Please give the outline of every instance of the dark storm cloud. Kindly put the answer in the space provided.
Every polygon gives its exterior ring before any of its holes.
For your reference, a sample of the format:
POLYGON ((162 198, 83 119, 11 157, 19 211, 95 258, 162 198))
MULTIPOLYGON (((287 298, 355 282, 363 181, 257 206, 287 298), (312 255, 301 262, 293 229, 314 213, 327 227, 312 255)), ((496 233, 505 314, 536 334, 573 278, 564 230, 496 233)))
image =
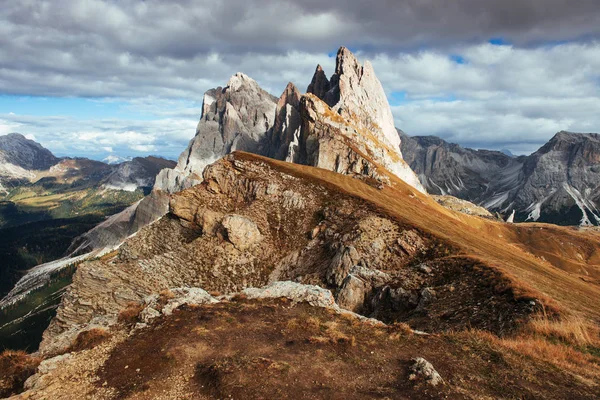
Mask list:
MULTIPOLYGON (((119 121, 44 120, 48 130, 59 129, 91 147, 103 144, 96 133, 110 130, 138 148, 162 150, 161 138, 176 137, 179 143, 191 137, 203 91, 224 84, 233 73, 243 71, 276 96, 290 80, 304 90, 318 62, 331 74, 335 60, 329 56, 341 45, 349 46, 361 59, 370 58, 387 92, 403 92, 407 101, 392 105, 398 126, 413 134, 437 134, 459 142, 499 148, 512 143, 520 151, 532 151, 559 129, 599 131, 600 121, 597 110, 600 105, 600 7, 597 0, 470 0, 342 1, 338 0, 268 1, 251 0, 203 1, 0 0, 0 94, 120 98, 134 108, 148 108, 141 99, 152 99, 155 118, 166 118, 164 124, 133 121, 128 125, 147 129, 125 129, 119 121), (170 98, 194 104, 186 116, 163 116, 159 108, 170 98), (486 43, 493 37, 513 46, 493 46, 486 43), (466 64, 452 62, 451 55, 460 55, 466 64), (186 128, 185 134, 167 127, 186 128)), ((0 111, 0 133, 17 129, 44 138, 35 128, 36 117, 17 122, 9 109, 0 111)), ((56 147, 62 142, 52 139, 56 147)))
MULTIPOLYGON (((596 38, 600 33, 600 7, 596 0, 565 1, 561 0, 458 0, 448 1, 418 0, 396 1, 261 1, 257 0, 199 1, 184 0, 172 1, 109 1, 91 0, 3 1, 0 21, 0 90, 7 93, 101 96, 106 95, 130 96, 148 92, 177 97, 223 77, 203 63, 210 53, 218 53, 229 74, 246 53, 255 56, 280 55, 295 51, 313 54, 333 52, 342 44, 367 54, 395 52, 482 42, 494 37, 501 37, 516 45, 528 46, 543 42, 596 38)), ((272 67, 259 65, 270 72, 281 65, 275 63, 272 67)))

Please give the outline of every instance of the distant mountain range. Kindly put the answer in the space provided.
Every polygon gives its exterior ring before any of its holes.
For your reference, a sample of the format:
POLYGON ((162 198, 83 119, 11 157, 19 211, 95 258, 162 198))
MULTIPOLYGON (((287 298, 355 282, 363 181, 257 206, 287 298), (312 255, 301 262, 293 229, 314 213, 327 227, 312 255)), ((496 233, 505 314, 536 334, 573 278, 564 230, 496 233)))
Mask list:
POLYGON ((56 259, 64 255, 72 240, 102 221, 108 216, 119 212, 142 198, 152 189, 157 173, 164 168, 172 168, 176 162, 156 157, 133 158, 132 160, 112 165, 84 158, 60 158, 53 155, 48 149, 18 133, 0 136, 0 260, 0 294, 5 294, 19 278, 22 271, 38 264, 56 259))
POLYGON ((419 136, 411 137, 400 131, 402 151, 405 160, 415 172, 429 193, 450 195, 470 201, 508 217, 513 216, 514 221, 533 221, 554 223, 564 225, 600 225, 600 135, 593 133, 580 133, 560 132, 532 155, 515 157, 498 151, 474 150, 450 143, 434 136, 419 136))

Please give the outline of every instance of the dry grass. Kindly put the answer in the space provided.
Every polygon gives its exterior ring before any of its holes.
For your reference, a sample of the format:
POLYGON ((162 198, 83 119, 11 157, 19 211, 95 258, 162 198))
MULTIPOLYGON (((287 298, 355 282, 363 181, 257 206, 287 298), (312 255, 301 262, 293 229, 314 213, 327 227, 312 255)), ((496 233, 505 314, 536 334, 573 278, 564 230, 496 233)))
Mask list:
POLYGON ((388 330, 390 333, 389 339, 394 340, 398 340, 405 337, 413 334, 413 331, 408 324, 399 322, 388 325, 388 330))
MULTIPOLYGON (((598 366, 600 359, 590 354, 585 353, 573 347, 563 343, 552 343, 546 338, 526 335, 526 334, 515 337, 507 338, 500 338, 486 331, 481 331, 473 330, 457 334, 460 335, 467 335, 472 341, 499 349, 504 354, 508 350, 525 357, 554 366, 563 371, 568 371, 594 381, 600 380, 600 370, 598 366)), ((559 330, 564 333, 567 325, 559 330)))
POLYGON ((73 343, 66 352, 80 351, 90 349, 100 344, 109 338, 111 335, 108 330, 99 328, 92 328, 92 329, 85 331, 80 332, 73 343))
POLYGON ((0 397, 3 398, 22 392, 24 383, 28 377, 34 374, 42 358, 32 356, 22 351, 5 350, 0 355, 0 397))
POLYGON ((131 302, 126 305, 124 309, 121 310, 118 316, 118 322, 127 325, 131 325, 138 322, 140 314, 144 308, 143 304, 136 302, 131 302))
POLYGON ((580 317, 567 317, 559 319, 551 319, 541 316, 531 320, 528 327, 533 334, 560 341, 566 344, 571 344, 577 346, 600 346, 600 329, 588 321, 580 317))
POLYGON ((328 343, 335 344, 342 344, 352 346, 356 346, 356 340, 355 336, 350 336, 346 334, 341 331, 337 322, 330 321, 324 324, 320 324, 318 318, 312 317, 306 320, 308 321, 314 319, 322 334, 315 336, 311 336, 307 339, 309 343, 318 344, 324 344, 328 343))
POLYGON ((170 300, 174 298, 175 298, 175 294, 169 289, 165 289, 159 292, 159 301, 161 304, 165 304, 170 300))

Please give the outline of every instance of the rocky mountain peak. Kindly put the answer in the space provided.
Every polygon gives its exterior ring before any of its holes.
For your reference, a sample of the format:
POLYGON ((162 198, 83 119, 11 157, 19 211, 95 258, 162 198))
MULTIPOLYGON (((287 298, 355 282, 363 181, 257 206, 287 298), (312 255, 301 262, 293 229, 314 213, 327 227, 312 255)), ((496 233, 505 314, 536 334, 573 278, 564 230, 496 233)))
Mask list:
POLYGON ((17 133, 11 133, 7 135, 0 136, 0 162, 11 164, 26 170, 42 170, 47 169, 59 162, 59 158, 55 157, 50 151, 38 143, 25 137, 21 134, 17 133))
POLYGON ((226 87, 232 91, 236 91, 240 90, 244 86, 253 86, 258 87, 258 83, 247 75, 243 73, 239 72, 230 77, 226 87))
POLYGON ((371 64, 367 61, 363 66, 349 49, 342 47, 337 52, 335 73, 327 83, 322 70, 318 67, 307 91, 316 95, 323 100, 336 112, 346 118, 355 120, 361 127, 376 132, 380 132, 383 139, 395 150, 400 154, 400 139, 395 128, 393 116, 383 88, 375 73, 371 64), (323 94, 323 87, 330 86, 329 90, 323 94))
POLYGON ((297 108, 300 102, 301 93, 295 85, 291 82, 289 82, 283 92, 278 101, 277 108, 277 114, 287 103, 297 108))
POLYGON ((299 111, 300 103, 302 95, 296 86, 290 82, 286 87, 280 97, 277 104, 274 123, 269 142, 269 149, 267 153, 270 157, 282 160, 293 161, 295 151, 299 138, 301 121, 299 111))
POLYGON ((218 87, 209 90, 204 94, 201 119, 197 127, 196 134, 178 160, 178 164, 175 169, 162 171, 157 178, 156 188, 168 192, 175 192, 201 182, 203 168, 234 150, 241 150, 260 154, 264 153, 266 138, 268 132, 274 124, 277 99, 261 88, 255 80, 244 74, 238 72, 230 78, 225 88, 218 87))

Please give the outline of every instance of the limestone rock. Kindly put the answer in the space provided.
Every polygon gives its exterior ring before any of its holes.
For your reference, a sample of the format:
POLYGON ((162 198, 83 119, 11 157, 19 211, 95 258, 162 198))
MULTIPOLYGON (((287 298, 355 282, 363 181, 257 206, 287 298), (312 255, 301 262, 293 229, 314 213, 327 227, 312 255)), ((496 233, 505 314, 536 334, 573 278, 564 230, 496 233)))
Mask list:
POLYGON ((256 81, 242 73, 237 73, 231 77, 226 87, 211 89, 204 94, 201 118, 197 127, 196 134, 180 157, 176 168, 170 172, 161 173, 157 179, 157 187, 171 193, 187 188, 200 182, 203 170, 208 165, 232 151, 241 150, 259 154, 263 154, 268 132, 274 124, 277 99, 259 87, 256 81))
POLYGON ((313 79, 314 85, 309 86, 307 92, 313 93, 326 102, 335 112, 348 119, 356 120, 359 126, 364 129, 383 132, 384 141, 399 153, 400 139, 395 129, 393 116, 383 88, 376 76, 372 66, 367 60, 363 67, 349 49, 342 47, 338 51, 336 59, 336 70, 330 81, 330 89, 322 95, 323 90, 326 86, 322 69, 318 68, 313 79))
POLYGON ((238 250, 242 251, 254 245, 262 240, 262 236, 256 224, 250 219, 240 215, 227 215, 222 219, 222 224, 225 229, 227 234, 227 238, 238 250))
POLYGON ((312 94, 308 94, 301 97, 300 108, 300 113, 302 120, 301 134, 298 146, 293 158, 288 161, 331 170, 339 173, 372 179, 389 185, 389 179, 382 167, 418 190, 424 191, 417 177, 402 159, 400 152, 387 143, 380 131, 365 129, 355 118, 347 119, 335 113, 328 105, 312 94))
POLYGON ((339 306, 345 309, 356 312, 360 311, 366 299, 366 297, 370 289, 365 281, 354 275, 347 275, 343 282, 339 291, 336 296, 336 300, 339 306))
POLYGON ((156 294, 149 296, 144 300, 145 306, 140 315, 140 318, 146 325, 154 319, 162 315, 171 315, 173 311, 183 305, 198 305, 215 303, 219 301, 216 299, 203 289, 192 287, 183 287, 179 288, 174 288, 167 290, 172 297, 163 305, 160 304, 160 296, 156 294))
POLYGON ((360 256, 353 246, 344 247, 340 247, 332 259, 328 269, 326 277, 329 284, 340 287, 354 266, 360 262, 360 256))
POLYGON ((391 280, 391 276, 378 270, 371 269, 358 265, 351 268, 348 274, 343 281, 336 295, 336 300, 339 306, 345 309, 359 313, 363 311, 363 307, 368 297, 376 287, 381 287, 391 280))
POLYGON ((432 364, 425 359, 421 357, 417 357, 412 360, 414 362, 410 368, 411 374, 408 379, 414 380, 420 378, 424 380, 429 384, 433 386, 437 386, 439 384, 443 384, 444 382, 441 376, 435 369, 432 364))
POLYGON ((305 285, 289 281, 280 281, 261 288, 246 288, 242 293, 251 299, 262 298, 275 298, 284 297, 297 302, 306 302, 313 306, 337 309, 332 293, 328 290, 314 285, 305 285))
POLYGON ((329 81, 324 71, 321 66, 322 65, 317 65, 316 69, 311 82, 308 87, 306 91, 307 93, 311 93, 315 94, 319 98, 323 99, 328 91, 329 91, 331 86, 329 81))
POLYGON ((301 94, 294 84, 289 82, 278 101, 275 113, 275 119, 269 143, 269 148, 268 155, 273 158, 281 160, 291 161, 297 151, 301 122, 299 111, 299 107, 301 94))

